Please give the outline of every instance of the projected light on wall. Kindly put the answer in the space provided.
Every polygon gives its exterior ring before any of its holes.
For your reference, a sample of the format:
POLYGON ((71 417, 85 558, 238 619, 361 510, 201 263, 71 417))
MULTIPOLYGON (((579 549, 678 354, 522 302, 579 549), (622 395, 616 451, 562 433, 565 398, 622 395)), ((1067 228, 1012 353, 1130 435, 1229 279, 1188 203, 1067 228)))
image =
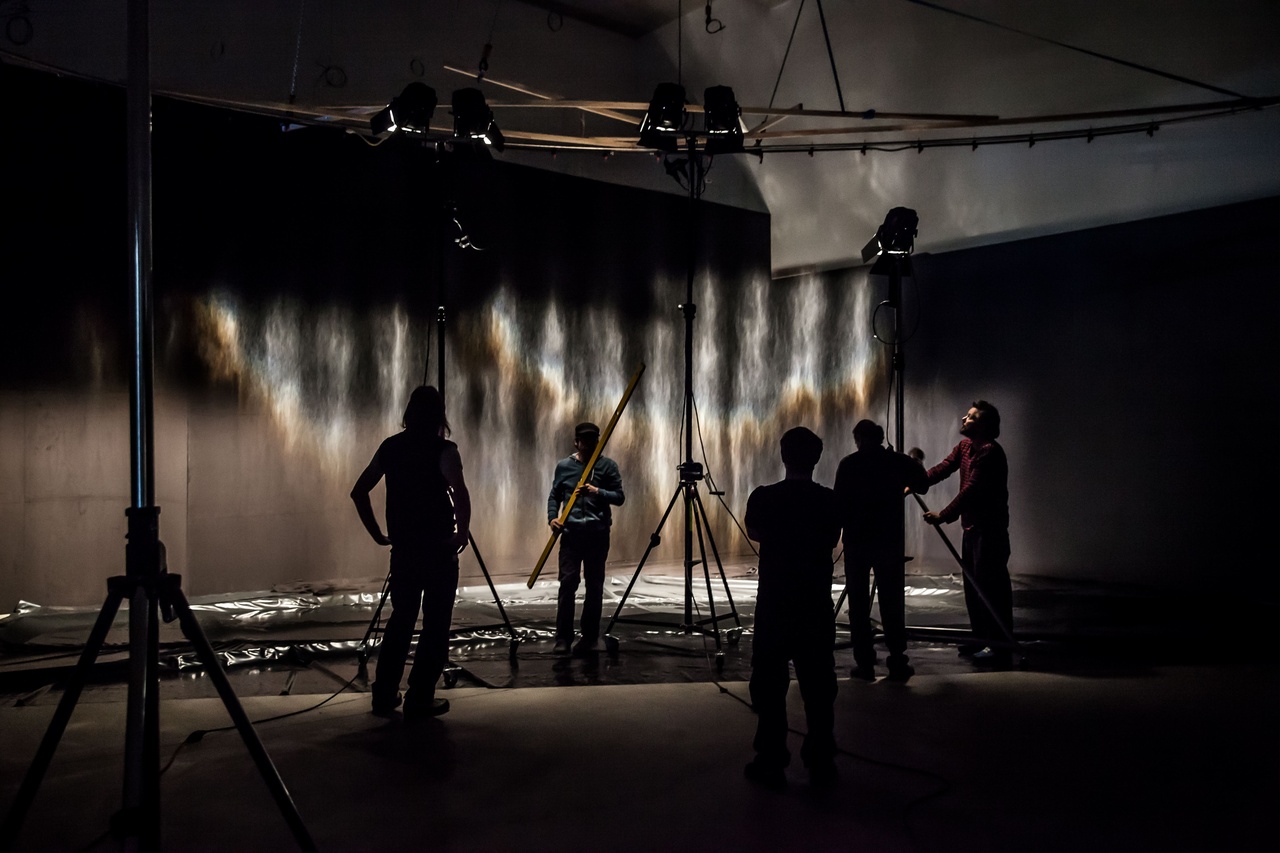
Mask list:
MULTIPOLYGON (((581 306, 546 297, 523 298, 510 286, 498 287, 479 309, 456 319, 446 360, 450 370, 449 414, 477 511, 476 526, 487 557, 518 559, 541 546, 548 477, 556 459, 568 454, 571 425, 582 419, 606 420, 635 365, 644 359, 649 369, 608 450, 623 469, 629 501, 616 518, 614 556, 637 560, 669 496, 680 457, 683 346, 675 304, 679 281, 654 282, 655 304, 671 304, 670 316, 625 317, 607 304, 581 306)), ((695 390, 701 431, 695 438, 695 457, 705 451, 711 474, 739 514, 751 489, 780 475, 775 442, 785 429, 802 422, 826 437, 830 449, 822 463, 832 468, 845 447, 852 412, 866 410, 880 366, 865 326, 869 310, 865 276, 851 272, 843 282, 814 277, 771 282, 761 276, 731 288, 711 280, 702 284, 695 390)), ((209 296, 203 303, 202 354, 215 380, 232 380, 270 412, 281 451, 306 458, 329 475, 342 495, 381 437, 396 430, 408 391, 422 380, 429 324, 412 322, 403 308, 390 307, 361 315, 281 300, 252 310, 225 296, 209 296)), ((726 516, 718 518, 729 552, 746 550, 726 516)))

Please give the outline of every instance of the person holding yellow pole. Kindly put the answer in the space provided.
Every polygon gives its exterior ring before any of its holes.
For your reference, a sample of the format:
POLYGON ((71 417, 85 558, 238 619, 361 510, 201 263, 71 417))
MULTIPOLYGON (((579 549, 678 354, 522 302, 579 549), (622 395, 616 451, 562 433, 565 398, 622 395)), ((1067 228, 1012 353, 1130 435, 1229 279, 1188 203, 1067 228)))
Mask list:
POLYGON ((554 655, 564 656, 572 653, 581 657, 598 647, 606 560, 609 549, 613 506, 622 505, 625 499, 619 467, 611 458, 600 455, 589 477, 579 486, 585 466, 592 456, 600 436, 599 426, 584 421, 575 428, 574 453, 557 463, 547 505, 548 524, 559 537, 559 586, 554 655), (585 598, 581 618, 582 638, 572 647, 576 594, 585 575, 585 598), (560 519, 561 509, 574 495, 573 506, 563 524, 560 519))

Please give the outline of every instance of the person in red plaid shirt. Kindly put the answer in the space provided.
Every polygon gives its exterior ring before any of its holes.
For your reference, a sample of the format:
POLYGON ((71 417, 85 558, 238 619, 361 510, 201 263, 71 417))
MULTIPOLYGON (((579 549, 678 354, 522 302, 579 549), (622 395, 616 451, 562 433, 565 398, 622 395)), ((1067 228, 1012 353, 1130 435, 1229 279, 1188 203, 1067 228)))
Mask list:
POLYGON ((964 583, 966 605, 975 642, 961 647, 961 655, 971 655, 975 664, 1005 668, 1011 665, 1012 653, 1003 642, 1006 638, 1004 628, 1012 631, 1012 595, 1008 564, 1010 554, 1008 494, 1008 462, 1003 449, 995 440, 1000 434, 1000 417, 995 405, 978 399, 961 419, 960 433, 964 437, 946 458, 926 473, 930 485, 937 483, 959 470, 960 488, 955 498, 941 511, 924 513, 924 520, 932 526, 961 520, 963 531, 961 558, 967 570, 964 583), (979 596, 979 589, 991 606, 990 611, 979 596))

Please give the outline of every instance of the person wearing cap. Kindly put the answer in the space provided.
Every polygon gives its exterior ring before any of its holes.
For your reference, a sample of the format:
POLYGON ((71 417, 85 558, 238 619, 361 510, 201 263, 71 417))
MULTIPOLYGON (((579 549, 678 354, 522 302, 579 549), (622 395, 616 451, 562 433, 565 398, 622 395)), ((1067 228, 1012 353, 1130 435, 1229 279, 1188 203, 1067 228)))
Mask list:
POLYGON ((784 769, 790 762, 786 700, 790 680, 788 663, 793 663, 808 726, 800 753, 813 787, 828 787, 836 782, 834 727, 834 704, 837 693, 834 657, 833 567, 832 552, 840 537, 840 515, 833 490, 813 481, 812 472, 822 454, 822 439, 802 426, 786 431, 779 444, 786 477, 778 482, 756 488, 749 497, 744 521, 748 537, 760 543, 758 580, 749 689, 758 724, 753 744, 757 756, 745 767, 745 776, 754 783, 775 790, 787 787, 784 769))
POLYGON ((557 463, 547 504, 547 518, 552 530, 560 532, 559 557, 559 585, 554 655, 586 654, 598 648, 606 561, 609 552, 612 517, 611 507, 623 505, 625 498, 619 467, 613 459, 600 455, 588 480, 578 489, 578 484, 599 440, 600 430, 594 423, 585 422, 577 425, 574 436, 574 453, 557 463), (577 645, 573 646, 576 593, 585 576, 585 596, 580 623, 582 636, 577 645), (572 510, 562 525, 559 518, 562 510, 576 489, 577 495, 572 510))
POLYGON ((843 541, 850 628, 855 662, 852 677, 867 681, 874 680, 876 656, 870 618, 870 577, 874 571, 878 593, 880 618, 888 651, 887 667, 889 680, 905 681, 915 673, 906 656, 904 552, 904 493, 909 490, 923 495, 928 487, 925 470, 918 459, 883 447, 884 431, 878 424, 863 418, 853 428, 856 451, 841 459, 833 486, 842 511, 843 541))

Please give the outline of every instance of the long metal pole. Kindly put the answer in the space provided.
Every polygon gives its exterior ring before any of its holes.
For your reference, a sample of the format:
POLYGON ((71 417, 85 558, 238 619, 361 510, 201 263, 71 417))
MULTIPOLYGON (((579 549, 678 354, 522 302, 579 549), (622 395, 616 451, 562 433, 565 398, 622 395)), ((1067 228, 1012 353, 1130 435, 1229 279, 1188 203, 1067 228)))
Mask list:
POLYGON ((895 451, 904 452, 904 399, 905 389, 904 384, 905 358, 902 346, 903 323, 902 286, 902 275, 901 266, 903 261, 895 259, 891 266, 889 279, 890 299, 894 309, 894 341, 892 357, 894 371, 896 375, 895 422, 895 451))
POLYGON ((692 603, 693 544, 694 525, 692 490, 693 455, 692 444, 693 418, 693 329, 696 305, 693 301, 693 293, 697 252, 698 214, 697 203, 701 171, 696 138, 691 136, 688 140, 689 196, 686 298, 682 307, 685 323, 684 430, 685 452, 681 476, 684 492, 684 513, 685 627, 693 625, 692 603))
MULTIPOLYGON (((445 304, 447 289, 446 279, 447 251, 447 241, 449 216, 442 202, 437 205, 437 227, 439 231, 437 242, 438 255, 437 284, 437 386, 443 400, 445 393, 446 368, 445 363, 447 317, 445 304)), ((437 170, 441 167, 437 163, 437 170)))
POLYGON ((134 350, 130 388, 132 505, 136 507, 152 506, 154 493, 153 427, 153 345, 151 275, 152 267, 151 102, 149 70, 149 21, 148 0, 128 0, 128 27, 127 137, 131 256, 131 298, 134 350))
MULTIPOLYGON (((130 547, 144 559, 126 559, 129 574, 159 575, 158 552, 150 540, 158 535, 158 511, 154 505, 152 234, 151 135, 151 91, 149 53, 149 0, 129 0, 127 11, 127 150, 131 251, 131 302, 134 351, 130 387, 131 471, 130 547)), ((122 849, 158 850, 159 842, 158 658, 156 585, 139 582, 132 591, 129 616, 130 674, 127 704, 123 798, 125 835, 122 849)))

